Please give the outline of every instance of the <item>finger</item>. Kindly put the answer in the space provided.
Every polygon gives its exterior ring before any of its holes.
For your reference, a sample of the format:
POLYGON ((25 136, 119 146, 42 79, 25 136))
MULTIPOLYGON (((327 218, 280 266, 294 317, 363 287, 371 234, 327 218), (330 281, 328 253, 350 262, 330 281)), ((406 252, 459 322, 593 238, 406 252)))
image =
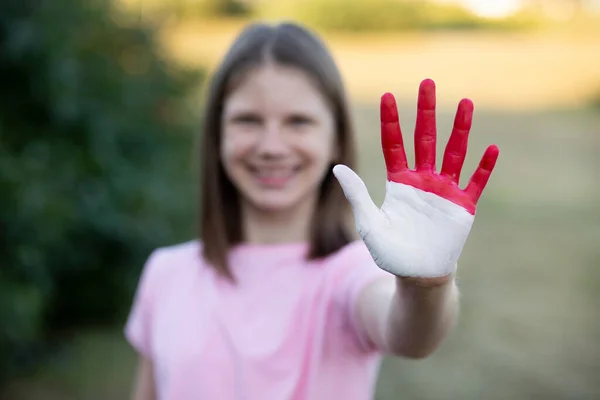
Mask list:
POLYGON ((476 170, 472 176, 465 190, 465 192, 476 205, 485 187, 494 168, 499 155, 499 148, 495 145, 491 145, 486 150, 476 170))
POLYGON ((387 93, 382 96, 380 106, 381 134, 381 138, 382 148, 389 180, 390 175, 407 169, 408 165, 403 141, 396 102, 394 97, 391 93, 387 93))
POLYGON ((333 169, 333 173, 339 182, 353 210, 355 221, 361 237, 368 233, 370 222, 374 221, 379 211, 377 207, 373 202, 369 194, 366 186, 362 180, 355 172, 345 165, 336 165, 333 169))
POLYGON ((436 117, 435 113, 436 105, 436 93, 434 80, 426 79, 420 83, 417 110, 417 114, 415 130, 415 156, 416 170, 435 170, 436 156, 436 117))
POLYGON ((472 126, 473 108, 473 103, 468 99, 464 99, 459 103, 455 119, 453 129, 445 149, 441 173, 441 175, 445 175, 450 177, 458 184, 462 168, 463 167, 467 151, 469 132, 472 126))

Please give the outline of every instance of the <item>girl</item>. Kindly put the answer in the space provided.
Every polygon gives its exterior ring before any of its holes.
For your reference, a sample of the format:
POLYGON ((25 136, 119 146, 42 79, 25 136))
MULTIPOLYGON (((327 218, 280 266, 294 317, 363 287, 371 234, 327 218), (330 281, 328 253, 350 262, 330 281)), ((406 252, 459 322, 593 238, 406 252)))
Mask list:
POLYGON ((205 108, 202 158, 201 240, 155 250, 144 267, 125 334, 140 356, 134 399, 193 400, 371 399, 379 363, 383 353, 419 359, 433 353, 456 320, 457 290, 453 280, 456 264, 473 222, 476 204, 496 161, 499 149, 490 145, 466 189, 459 189, 458 180, 466 152, 473 107, 469 100, 461 100, 440 173, 435 172, 435 83, 425 79, 419 91, 415 137, 416 169, 408 169, 394 97, 386 93, 381 100, 381 139, 387 170, 387 194, 382 208, 375 207, 361 179, 352 170, 355 154, 349 108, 340 74, 325 45, 302 26, 286 23, 275 26, 252 24, 239 35, 212 79, 205 108), (353 228, 347 224, 351 207, 360 239, 354 240, 353 228))

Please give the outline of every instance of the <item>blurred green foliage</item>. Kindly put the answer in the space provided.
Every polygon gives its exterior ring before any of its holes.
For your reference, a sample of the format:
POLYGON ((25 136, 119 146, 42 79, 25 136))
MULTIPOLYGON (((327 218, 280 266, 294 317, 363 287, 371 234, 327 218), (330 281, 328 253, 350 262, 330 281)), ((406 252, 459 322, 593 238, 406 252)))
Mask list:
POLYGON ((183 20, 245 18, 251 16, 253 8, 252 2, 241 0, 121 0, 131 11, 140 11, 154 19, 183 20))
POLYGON ((262 1, 228 0, 127 0, 130 7, 140 9, 156 18, 163 18, 180 20, 267 19, 276 19, 289 18, 321 30, 349 32, 375 31, 380 32, 403 31, 458 30, 500 30, 509 31, 538 28, 544 21, 534 8, 524 10, 514 15, 499 19, 489 19, 478 16, 458 4, 428 1, 402 0, 266 0, 262 1))
POLYGON ((176 15, 180 17, 196 17, 221 18, 247 16, 250 15, 252 8, 249 2, 241 0, 176 0, 166 2, 167 6, 176 12, 176 15))
POLYGON ((600 110, 600 88, 593 96, 592 94, 591 100, 590 102, 592 107, 598 110, 600 110))
POLYGON ((457 4, 422 1, 376 0, 305 0, 279 3, 269 1, 262 3, 263 9, 258 11, 260 15, 268 16, 281 15, 292 15, 297 19, 317 28, 335 31, 390 31, 467 30, 482 29, 511 30, 531 28, 537 26, 538 18, 525 12, 509 17, 495 20, 482 18, 457 4))
POLYGON ((121 12, 110 1, 42 0, 3 0, 0 4, 0 281, 0 380, 32 364, 47 349, 52 338, 82 324, 97 324, 123 321, 143 262, 154 247, 187 238, 193 233, 193 213, 196 195, 192 177, 193 132, 197 124, 190 102, 202 79, 202 73, 178 67, 161 55, 155 40, 157 29, 121 12))

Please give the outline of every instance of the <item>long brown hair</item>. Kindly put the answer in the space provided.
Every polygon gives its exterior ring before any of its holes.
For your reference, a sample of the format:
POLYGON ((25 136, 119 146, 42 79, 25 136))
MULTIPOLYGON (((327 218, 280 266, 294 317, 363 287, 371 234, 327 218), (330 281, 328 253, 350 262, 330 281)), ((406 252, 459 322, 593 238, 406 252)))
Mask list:
MULTIPOLYGON (((353 167, 355 163, 354 135, 348 102, 340 73, 328 49, 318 36, 302 26, 292 23, 281 23, 275 26, 259 23, 249 25, 239 34, 212 78, 204 108, 203 131, 200 154, 201 162, 200 181, 200 236, 203 241, 203 257, 222 275, 234 280, 228 264, 228 253, 231 247, 244 241, 240 204, 240 196, 236 188, 227 176, 220 159, 221 123, 224 100, 228 93, 233 80, 250 69, 268 62, 274 62, 281 65, 299 68, 316 80, 324 97, 331 105, 336 123, 337 144, 339 150, 337 162, 353 167)), ((350 209, 339 184, 330 169, 321 184, 318 204, 312 219, 308 258, 316 259, 330 255, 349 243, 355 236, 354 229, 348 224, 350 209)))

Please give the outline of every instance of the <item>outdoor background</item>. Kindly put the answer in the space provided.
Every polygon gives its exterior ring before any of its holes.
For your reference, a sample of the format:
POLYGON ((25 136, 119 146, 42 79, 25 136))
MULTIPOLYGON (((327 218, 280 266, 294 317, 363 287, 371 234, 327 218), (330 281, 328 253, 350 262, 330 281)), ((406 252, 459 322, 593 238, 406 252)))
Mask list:
POLYGON ((384 198, 384 170, 379 140, 378 99, 386 90, 396 94, 410 159, 418 85, 423 78, 434 78, 438 87, 439 151, 445 146, 457 102, 464 97, 473 99, 476 110, 463 182, 467 181, 487 144, 496 143, 501 148, 500 160, 478 207, 478 216, 458 269, 463 309, 458 327, 437 353, 423 361, 385 360, 378 384, 376 399, 564 399, 583 400, 600 398, 599 296, 600 288, 600 162, 596 158, 600 150, 600 1, 521 1, 283 0, 271 1, 193 0, 65 0, 41 1, 1 0, 0 17, 0 400, 127 399, 136 359, 121 333, 143 262, 153 248, 190 239, 194 233, 196 195, 194 145, 202 107, 203 84, 241 27, 251 19, 296 19, 306 23, 326 39, 344 75, 354 105, 360 152, 360 170, 377 202, 384 198))

